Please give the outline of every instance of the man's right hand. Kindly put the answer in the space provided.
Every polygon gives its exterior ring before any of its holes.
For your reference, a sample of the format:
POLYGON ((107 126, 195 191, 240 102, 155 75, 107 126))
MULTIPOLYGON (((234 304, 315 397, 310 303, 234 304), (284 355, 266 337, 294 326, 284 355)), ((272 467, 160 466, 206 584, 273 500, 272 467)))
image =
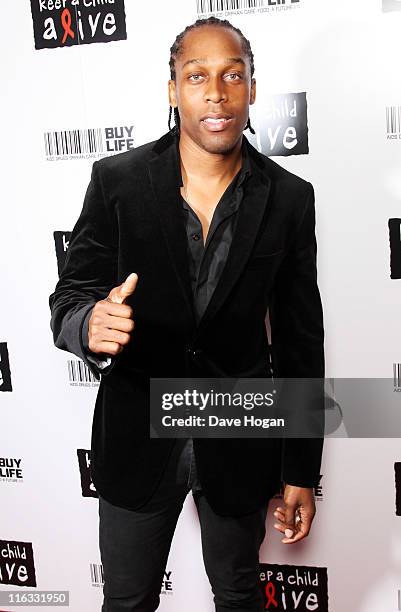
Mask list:
POLYGON ((138 274, 132 273, 127 278, 125 282, 111 290, 106 299, 101 300, 96 303, 93 308, 88 327, 88 347, 91 352, 96 353, 100 353, 114 356, 120 353, 131 338, 130 334, 134 328, 133 311, 131 307, 124 303, 125 299, 134 292, 138 281, 138 274))

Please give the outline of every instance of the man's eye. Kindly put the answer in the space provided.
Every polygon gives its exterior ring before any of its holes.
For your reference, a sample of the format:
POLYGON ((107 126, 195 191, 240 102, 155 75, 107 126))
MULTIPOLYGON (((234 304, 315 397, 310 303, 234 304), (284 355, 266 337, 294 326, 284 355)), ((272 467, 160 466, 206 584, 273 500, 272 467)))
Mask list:
MULTIPOLYGON (((230 77, 228 80, 236 81, 237 80, 241 80, 242 78, 243 77, 239 74, 237 73, 228 73, 227 76, 230 77)), ((193 82, 199 82, 199 80, 204 76, 200 74, 190 74, 188 78, 193 80, 193 82)))

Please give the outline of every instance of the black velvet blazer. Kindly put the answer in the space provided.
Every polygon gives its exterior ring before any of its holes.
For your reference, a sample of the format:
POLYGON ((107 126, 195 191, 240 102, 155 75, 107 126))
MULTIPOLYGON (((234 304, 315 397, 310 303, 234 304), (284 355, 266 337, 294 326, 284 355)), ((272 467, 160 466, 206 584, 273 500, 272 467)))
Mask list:
MULTIPOLYGON (((87 358, 82 346, 81 329, 86 312, 132 272, 139 274, 137 289, 127 301, 133 308, 135 325, 131 340, 101 379, 94 411, 91 445, 91 475, 97 491, 114 505, 136 510, 150 498, 160 479, 175 440, 149 437, 149 377, 262 377, 271 375, 271 366, 276 377, 324 377, 324 334, 322 305, 317 284, 314 191, 310 183, 289 172, 259 152, 246 139, 252 170, 241 205, 231 247, 221 278, 198 325, 195 320, 188 267, 186 238, 181 209, 178 141, 169 131, 161 139, 95 162, 80 216, 72 232, 65 266, 50 300, 51 322, 55 346, 79 355, 99 379, 99 370, 87 358), (272 343, 270 347, 265 323, 268 311, 272 343)), ((210 505, 221 515, 239 516, 254 511, 280 489, 281 482, 308 487, 318 484, 323 444, 323 439, 214 439, 194 438, 194 448, 199 478, 210 505)))

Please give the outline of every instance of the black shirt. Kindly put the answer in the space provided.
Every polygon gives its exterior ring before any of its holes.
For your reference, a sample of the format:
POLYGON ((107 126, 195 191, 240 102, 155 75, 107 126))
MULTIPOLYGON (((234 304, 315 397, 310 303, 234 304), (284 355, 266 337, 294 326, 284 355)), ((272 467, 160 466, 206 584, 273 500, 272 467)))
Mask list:
POLYGON ((242 146, 242 166, 222 195, 216 206, 210 225, 205 245, 203 239, 201 223, 196 213, 182 197, 182 203, 186 228, 188 249, 189 267, 194 303, 195 312, 198 322, 203 314, 219 280, 226 261, 231 244, 232 238, 236 223, 237 213, 243 197, 243 186, 251 171, 247 149, 243 139, 242 146))

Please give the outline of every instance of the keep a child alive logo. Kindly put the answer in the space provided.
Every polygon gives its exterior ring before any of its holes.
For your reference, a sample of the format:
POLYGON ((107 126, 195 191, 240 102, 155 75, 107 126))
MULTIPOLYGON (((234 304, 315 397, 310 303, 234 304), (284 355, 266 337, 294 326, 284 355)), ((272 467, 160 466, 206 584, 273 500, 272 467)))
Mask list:
POLYGON ((8 348, 6 342, 0 342, 0 391, 9 392, 13 391, 12 390, 11 375, 9 357, 8 348))
POLYGON ((306 92, 292 92, 294 93, 275 94, 270 97, 258 116, 257 142, 259 150, 268 156, 285 156, 305 154, 309 154, 308 133, 308 120, 306 92))
POLYGON ((315 610, 321 612, 328 612, 328 576, 326 567, 297 566, 282 564, 270 564, 260 563, 260 585, 264 601, 264 609, 271 611, 289 611, 305 612, 315 610))
POLYGON ((30 586, 37 587, 32 543, 19 541, 0 540, 0 584, 22 586, 30 586))
POLYGON ((31 9, 33 21, 35 45, 36 50, 95 43, 103 43, 127 39, 124 4, 124 0, 31 0, 31 9))
POLYGON ((82 497, 98 497, 96 490, 92 481, 90 467, 91 462, 90 455, 90 451, 86 449, 77 449, 78 462, 79 466, 81 481, 82 497))
POLYGON ((71 231, 54 231, 53 234, 54 238, 59 276, 60 276, 65 264, 67 255, 71 231))
POLYGON ((390 254, 390 279, 401 279, 401 218, 390 218, 388 221, 389 232, 390 254))

